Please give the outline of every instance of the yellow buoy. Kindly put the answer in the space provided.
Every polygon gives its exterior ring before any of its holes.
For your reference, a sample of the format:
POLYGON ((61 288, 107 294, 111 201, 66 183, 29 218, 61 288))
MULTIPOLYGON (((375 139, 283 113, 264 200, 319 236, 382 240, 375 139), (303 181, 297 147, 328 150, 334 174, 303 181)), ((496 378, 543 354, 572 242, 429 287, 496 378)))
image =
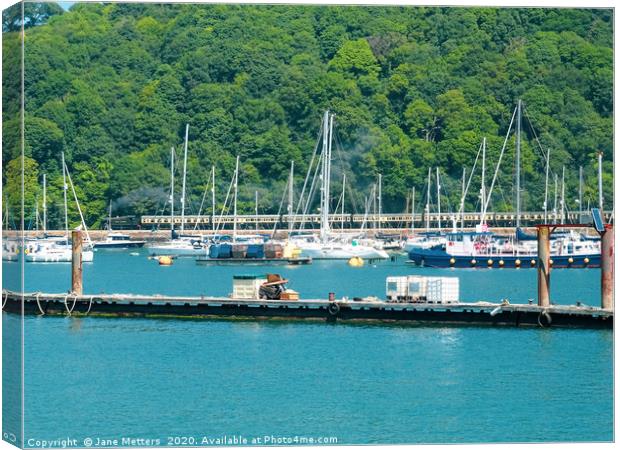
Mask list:
POLYGON ((487 263, 489 265, 487 266, 491 266, 493 265, 493 261, 492 259, 488 259, 487 263))
POLYGON ((455 258, 451 258, 449 261, 451 266, 455 264, 456 261, 455 258))
POLYGON ((575 260, 571 257, 569 257, 568 262, 570 264, 572 264, 574 261, 575 260))
POLYGON ((587 264, 585 265, 589 264, 590 261, 589 258, 585 257, 587 258, 584 258, 584 264, 587 264))
POLYGON ((173 261, 171 257, 167 256, 162 256, 158 258, 159 264, 160 265, 167 266, 172 265, 173 261))
POLYGON ((505 261, 501 260, 499 262, 500 267, 503 267, 504 266, 504 262, 505 261))
POLYGON ((474 259, 472 259, 471 262, 472 265, 476 265, 476 260, 474 259))
POLYGON ((554 262, 551 258, 549 261, 550 266, 553 265, 554 262))
POLYGON ((348 260, 348 264, 353 267, 360 267, 364 265, 364 260, 360 257, 353 257, 348 260))
POLYGON ((533 259, 531 261, 531 266, 535 266, 536 265, 536 261, 537 260, 533 259))
POLYGON ((520 259, 516 259, 515 261, 515 265, 517 268, 520 267, 521 263, 520 259))

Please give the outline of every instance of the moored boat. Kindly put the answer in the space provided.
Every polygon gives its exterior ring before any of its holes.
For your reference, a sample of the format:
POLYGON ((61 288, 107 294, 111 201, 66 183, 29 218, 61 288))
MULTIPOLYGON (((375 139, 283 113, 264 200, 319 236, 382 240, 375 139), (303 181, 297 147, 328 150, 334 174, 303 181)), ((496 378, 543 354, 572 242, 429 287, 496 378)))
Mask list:
MULTIPOLYGON (((426 249, 414 249, 409 252, 409 261, 424 267, 449 268, 518 268, 537 267, 538 262, 537 245, 525 244, 508 237, 500 237, 488 232, 458 232, 446 234, 447 243, 426 249)), ((551 263, 554 268, 571 268, 600 267, 600 252, 597 245, 591 241, 582 240, 573 236, 555 241, 551 244, 551 263)))
POLYGON ((129 235, 115 232, 111 232, 106 236, 105 240, 101 241, 95 242, 93 244, 95 248, 110 248, 119 249, 136 248, 143 247, 146 241, 136 240, 132 240, 129 235))

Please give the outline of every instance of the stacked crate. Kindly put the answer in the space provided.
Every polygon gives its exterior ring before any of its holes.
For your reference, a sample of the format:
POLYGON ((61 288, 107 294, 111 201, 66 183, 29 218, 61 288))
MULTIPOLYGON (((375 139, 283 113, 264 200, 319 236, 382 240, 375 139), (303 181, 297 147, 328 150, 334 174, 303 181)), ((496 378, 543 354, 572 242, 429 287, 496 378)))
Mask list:
POLYGON ((459 300, 459 279, 455 277, 428 277, 413 275, 408 276, 394 277, 387 277, 386 282, 386 296, 388 301, 397 302, 417 302, 440 303, 457 303, 459 300))

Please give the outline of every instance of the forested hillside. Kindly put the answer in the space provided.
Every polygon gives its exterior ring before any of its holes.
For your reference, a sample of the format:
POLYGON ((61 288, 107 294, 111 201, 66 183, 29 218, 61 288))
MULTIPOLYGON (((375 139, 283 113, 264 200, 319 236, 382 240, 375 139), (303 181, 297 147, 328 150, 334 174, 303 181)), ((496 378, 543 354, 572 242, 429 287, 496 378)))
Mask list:
MULTIPOLYGON (((295 161, 298 191, 317 140, 322 114, 327 108, 335 112, 336 142, 332 195, 338 198, 343 167, 354 196, 347 194, 347 211, 359 210, 379 172, 383 176, 383 210, 401 212, 413 185, 420 211, 429 166, 441 168, 444 208, 457 209, 463 167, 470 171, 483 136, 488 137, 487 174, 493 171, 518 98, 524 101, 522 181, 524 209, 541 210, 544 185, 544 163, 529 121, 544 149, 551 149, 551 169, 558 175, 566 165, 567 207, 576 209, 578 166, 585 166, 586 198, 596 203, 596 151, 604 151, 606 200, 612 201, 612 111, 613 45, 612 10, 306 6, 107 4, 76 4, 64 14, 56 11, 26 31, 25 66, 27 221, 33 217, 35 199, 40 199, 41 174, 47 173, 50 226, 62 226, 62 183, 59 154, 64 150, 89 225, 99 226, 111 198, 115 214, 153 214, 162 210, 169 194, 171 145, 181 160, 185 125, 189 122, 188 211, 196 213, 213 164, 216 168, 218 201, 222 202, 234 169, 235 155, 241 155, 240 212, 254 211, 254 190, 259 190, 260 212, 277 212, 291 160, 295 161)), ((10 180, 19 167, 19 41, 9 25, 4 28, 3 176, 10 209, 18 212, 19 190, 10 180)), ((511 209, 514 195, 514 137, 510 140, 491 209, 511 209)), ((475 208, 479 177, 475 174, 467 209, 475 208)), ((73 223, 79 217, 72 206, 73 223)))

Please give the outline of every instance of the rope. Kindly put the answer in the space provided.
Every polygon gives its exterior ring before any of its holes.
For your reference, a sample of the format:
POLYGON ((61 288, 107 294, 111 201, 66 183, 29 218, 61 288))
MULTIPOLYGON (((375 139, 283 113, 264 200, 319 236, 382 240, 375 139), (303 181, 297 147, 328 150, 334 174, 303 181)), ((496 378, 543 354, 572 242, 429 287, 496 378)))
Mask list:
POLYGON ((91 309, 93 302, 93 300, 94 296, 91 296, 90 298, 88 310, 86 311, 85 315, 88 315, 91 309))
POLYGON ((64 301, 65 307, 69 316, 71 316, 74 309, 76 305, 77 301, 77 295, 74 295, 73 305, 72 305, 71 309, 69 309, 67 301, 68 297, 72 294, 67 294, 64 299, 64 301))
POLYGON ((3 310, 8 300, 8 291, 5 291, 4 294, 4 299, 2 304, 2 308, 3 310))
POLYGON ((39 292, 38 291, 35 295, 35 297, 37 304, 39 310, 41 314, 41 316, 45 315, 45 313, 40 304, 40 297, 41 293, 39 292))

